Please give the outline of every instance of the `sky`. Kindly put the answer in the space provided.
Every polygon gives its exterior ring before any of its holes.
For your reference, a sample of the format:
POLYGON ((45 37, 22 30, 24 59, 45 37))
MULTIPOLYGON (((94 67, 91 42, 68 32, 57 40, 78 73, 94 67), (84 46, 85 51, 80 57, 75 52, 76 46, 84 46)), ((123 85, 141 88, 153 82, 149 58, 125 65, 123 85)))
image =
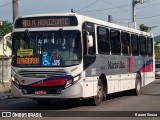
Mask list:
MULTIPOLYGON (((128 22, 131 22, 132 4, 132 0, 19 0, 19 16, 34 14, 49 13, 65 13, 70 12, 72 8, 76 13, 107 21, 108 19, 108 15, 112 15, 113 23, 120 24, 118 25, 128 26, 128 22)), ((137 29, 140 24, 144 24, 151 27, 152 26, 157 26, 150 32, 155 36, 160 35, 160 6, 160 0, 144 0, 144 4, 136 4, 135 9, 136 13, 136 17, 137 29)), ((12 22, 13 18, 12 13, 12 0, 0 0, 0 20, 7 20, 11 22, 12 22)))

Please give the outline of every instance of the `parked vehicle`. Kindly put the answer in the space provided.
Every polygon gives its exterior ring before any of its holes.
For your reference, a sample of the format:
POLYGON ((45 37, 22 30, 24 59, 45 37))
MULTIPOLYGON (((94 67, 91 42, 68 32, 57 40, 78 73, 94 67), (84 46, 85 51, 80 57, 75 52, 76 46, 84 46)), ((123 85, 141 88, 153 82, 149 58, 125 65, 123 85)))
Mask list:
POLYGON ((160 62, 158 63, 156 63, 155 66, 155 78, 160 78, 160 62))

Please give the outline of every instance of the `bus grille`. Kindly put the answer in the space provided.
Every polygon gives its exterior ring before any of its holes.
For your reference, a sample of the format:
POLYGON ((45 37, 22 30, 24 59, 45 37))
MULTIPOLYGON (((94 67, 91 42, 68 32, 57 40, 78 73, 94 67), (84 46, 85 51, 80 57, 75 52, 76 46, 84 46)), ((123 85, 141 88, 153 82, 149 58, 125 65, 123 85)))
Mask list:
MULTIPOLYGON (((61 94, 62 89, 47 89, 47 94, 61 94)), ((35 94, 35 90, 33 89, 26 89, 28 95, 29 94, 35 94)))
POLYGON ((44 71, 46 70, 42 71, 38 71, 26 70, 22 70, 17 73, 22 77, 37 78, 48 78, 54 76, 60 76, 67 75, 67 73, 63 70, 58 70, 60 69, 56 70, 44 71))
POLYGON ((48 93, 45 94, 61 94, 63 89, 64 88, 25 88, 27 89, 22 89, 22 93, 25 94, 35 94, 35 91, 38 90, 44 90, 48 93), (24 91, 25 91, 25 92, 24 93, 24 91))

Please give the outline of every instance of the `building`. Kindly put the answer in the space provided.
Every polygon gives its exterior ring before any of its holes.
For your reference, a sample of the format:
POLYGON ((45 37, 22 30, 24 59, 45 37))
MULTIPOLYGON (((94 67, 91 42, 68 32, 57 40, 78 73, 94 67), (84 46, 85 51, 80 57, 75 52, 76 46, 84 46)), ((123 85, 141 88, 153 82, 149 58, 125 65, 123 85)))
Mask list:
POLYGON ((0 21, 0 25, 3 25, 3 21, 1 19, 0 21))
POLYGON ((11 55, 12 51, 11 46, 12 46, 11 37, 11 33, 8 34, 3 37, 2 35, 0 38, 0 83, 7 82, 11 81, 10 80, 11 74, 11 55))

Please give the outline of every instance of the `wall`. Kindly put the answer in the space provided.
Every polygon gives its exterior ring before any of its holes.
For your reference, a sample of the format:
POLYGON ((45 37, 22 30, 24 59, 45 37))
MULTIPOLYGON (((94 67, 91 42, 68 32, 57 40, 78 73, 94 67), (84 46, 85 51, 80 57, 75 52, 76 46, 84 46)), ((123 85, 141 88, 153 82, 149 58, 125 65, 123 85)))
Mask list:
POLYGON ((1 83, 6 82, 10 82, 11 74, 11 62, 8 60, 0 60, 0 81, 1 83))
POLYGON ((12 40, 9 38, 7 38, 7 43, 6 41, 7 45, 7 49, 5 51, 3 48, 3 44, 4 46, 3 41, 4 41, 3 37, 0 37, 0 83, 9 82, 10 81, 11 73, 11 59, 9 58, 11 55, 12 50, 10 46, 9 47, 9 42, 8 41, 12 40))

